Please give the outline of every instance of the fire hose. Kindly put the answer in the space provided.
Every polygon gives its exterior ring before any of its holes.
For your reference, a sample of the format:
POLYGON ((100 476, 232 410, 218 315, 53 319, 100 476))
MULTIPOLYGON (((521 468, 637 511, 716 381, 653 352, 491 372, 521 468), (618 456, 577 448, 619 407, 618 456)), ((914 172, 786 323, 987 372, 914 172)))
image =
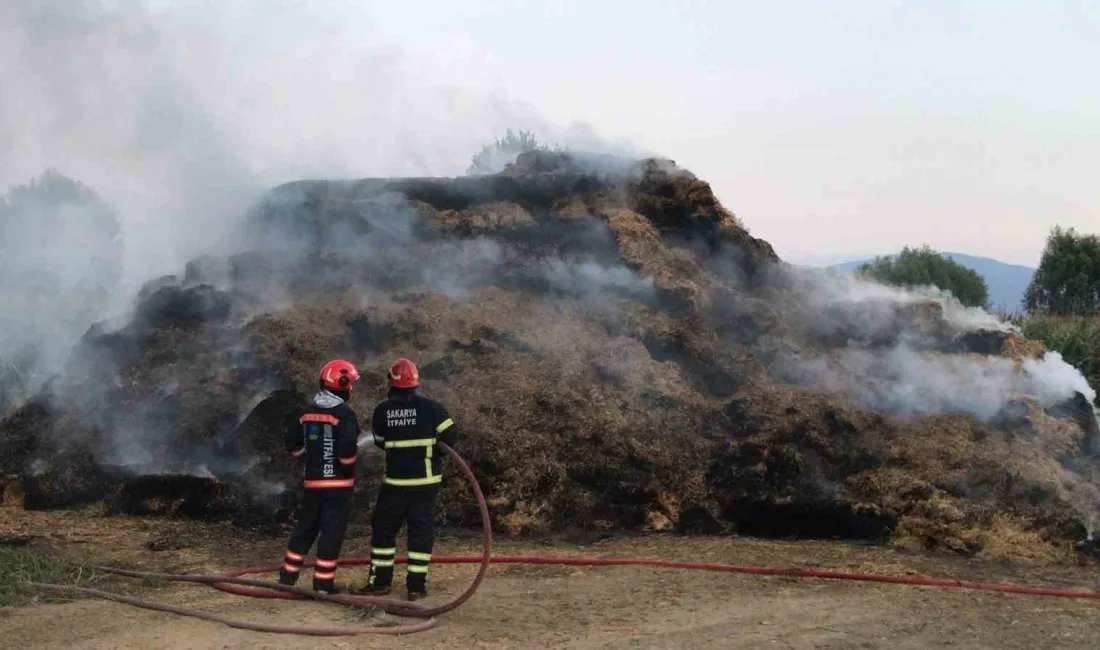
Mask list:
MULTIPOLYGON (((210 612, 139 599, 106 591, 82 587, 31 582, 26 584, 35 588, 81 594, 149 609, 208 620, 236 628, 261 632, 317 636, 397 635, 425 631, 436 626, 436 616, 455 610, 471 598, 480 586, 491 564, 525 564, 593 567, 600 566, 639 566, 789 577, 858 581, 978 590, 1030 595, 1100 600, 1100 592, 1069 590, 1000 583, 987 583, 942 579, 810 569, 791 569, 711 563, 684 562, 646 558, 565 558, 530 556, 491 556, 492 542, 489 512, 485 498, 470 467, 452 448, 441 442, 440 446, 449 454, 469 481, 476 496, 483 524, 483 549, 481 555, 441 556, 433 558, 433 564, 479 564, 478 572, 469 587, 455 599, 443 605, 433 606, 383 597, 320 593, 297 587, 240 577, 278 571, 281 565, 256 566, 226 571, 220 574, 174 574, 127 570, 110 567, 97 567, 101 572, 135 578, 206 584, 226 593, 257 598, 307 599, 365 609, 377 608, 395 616, 425 619, 419 622, 389 627, 321 628, 264 624, 238 620, 210 612)), ((341 567, 369 564, 370 558, 349 557, 338 560, 341 567)), ((310 559, 304 566, 312 567, 316 563, 310 559)), ((407 558, 396 558, 395 563, 404 563, 407 558)))

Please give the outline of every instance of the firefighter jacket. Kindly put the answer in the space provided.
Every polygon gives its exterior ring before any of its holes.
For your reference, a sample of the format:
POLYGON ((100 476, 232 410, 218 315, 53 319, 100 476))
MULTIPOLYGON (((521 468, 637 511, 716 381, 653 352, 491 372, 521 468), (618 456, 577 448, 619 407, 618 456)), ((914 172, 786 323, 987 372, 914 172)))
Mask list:
POLYGON ((386 471, 383 484, 404 488, 438 488, 442 481, 442 457, 436 445, 438 439, 451 446, 457 438, 457 427, 442 405, 411 390, 391 390, 389 397, 375 408, 372 417, 372 431, 375 443, 386 451, 386 471))
POLYGON ((355 413, 340 397, 328 391, 322 390, 315 395, 313 402, 285 432, 286 448, 293 456, 304 460, 303 487, 307 489, 325 489, 352 488, 354 484, 359 426, 355 413))

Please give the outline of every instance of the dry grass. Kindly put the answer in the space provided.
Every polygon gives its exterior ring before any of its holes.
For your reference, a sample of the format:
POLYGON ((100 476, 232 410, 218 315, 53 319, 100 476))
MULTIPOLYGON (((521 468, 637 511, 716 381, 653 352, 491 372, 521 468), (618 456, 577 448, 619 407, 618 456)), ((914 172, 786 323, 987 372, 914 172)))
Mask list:
POLYGON ((1038 359, 1042 358, 1046 351, 1046 347, 1041 341, 1022 338, 1014 335, 1006 338, 1001 351, 1001 355, 1021 362, 1025 359, 1038 359))
POLYGON ((534 219, 531 213, 522 206, 514 203, 498 202, 491 202, 476 205, 466 210, 448 210, 439 213, 435 222, 439 230, 446 231, 468 231, 491 232, 500 229, 514 228, 532 223, 534 219))
POLYGON ((982 555, 991 559, 1032 563, 1054 563, 1060 559, 1058 552, 1040 532, 1030 528, 1029 522, 1020 518, 1002 514, 994 515, 983 532, 982 555))

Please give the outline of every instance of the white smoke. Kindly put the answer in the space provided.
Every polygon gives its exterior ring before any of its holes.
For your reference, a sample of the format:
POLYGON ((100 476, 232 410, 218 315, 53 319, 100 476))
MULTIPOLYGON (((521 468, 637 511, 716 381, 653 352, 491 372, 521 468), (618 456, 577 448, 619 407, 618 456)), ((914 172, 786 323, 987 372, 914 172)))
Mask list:
POLYGON ((122 253, 116 213, 89 188, 52 171, 0 195, 0 369, 0 414, 30 395, 56 369, 63 365, 73 342, 96 320, 108 313, 111 297, 118 287, 122 253))
POLYGON ((1020 371, 1012 359, 993 356, 977 358, 968 356, 921 353, 904 344, 885 350, 844 349, 831 357, 813 357, 786 360, 785 373, 799 375, 802 381, 831 392, 848 394, 860 406, 907 416, 917 416, 951 412, 968 413, 982 420, 992 420, 1012 398, 1031 395, 1041 406, 1050 407, 1072 398, 1075 391, 1084 394, 1091 401, 1096 395, 1083 376, 1056 352, 1048 352, 1042 360, 1026 359, 1020 371))
POLYGON ((1058 352, 1048 351, 1039 359, 1025 358, 1018 366, 1015 360, 997 355, 962 354, 937 348, 947 337, 984 332, 1019 334, 1017 327, 982 309, 964 306, 948 292, 931 287, 908 290, 890 287, 857 276, 806 269, 785 269, 783 278, 794 288, 800 314, 815 336, 834 341, 835 347, 824 353, 788 352, 780 355, 775 367, 786 380, 846 395, 863 407, 906 416, 953 412, 966 413, 984 421, 994 418, 1012 398, 1030 395, 1045 407, 1054 406, 1082 393, 1091 403, 1097 395, 1083 374, 1065 361, 1058 352), (913 308, 899 315, 898 306, 913 308))
POLYGON ((544 120, 531 106, 486 92, 464 90, 444 61, 420 58, 378 38, 361 3, 339 0, 322 3, 274 3, 258 0, 155 3, 138 0, 0 0, 0 181, 0 186, 23 182, 51 166, 92 186, 121 211, 127 251, 127 277, 131 290, 150 277, 172 272, 199 253, 210 252, 254 199, 275 184, 305 178, 461 175, 475 152, 509 128, 525 129, 567 147, 573 141, 599 142, 589 127, 561 128, 544 120))
POLYGON ((822 271, 807 269, 799 269, 790 271, 799 276, 806 289, 805 298, 813 308, 821 308, 839 304, 851 304, 863 307, 874 304, 897 304, 914 305, 932 302, 938 304, 942 310, 944 319, 961 333, 980 330, 1007 331, 1018 331, 1014 325, 978 307, 965 306, 949 292, 931 285, 904 289, 875 282, 857 275, 842 273, 831 270, 822 271))
MULTIPOLYGON (((12 381, 31 384, 62 369, 69 349, 88 326, 102 317, 124 317, 138 288, 150 278, 178 272, 187 261, 205 253, 222 254, 238 245, 233 233, 247 207, 274 185, 303 178, 462 175, 475 151, 510 128, 531 130, 540 138, 567 146, 573 141, 600 142, 589 127, 562 129, 545 121, 531 106, 487 92, 466 90, 448 62, 420 58, 378 38, 361 3, 344 0, 315 3, 272 3, 265 0, 164 2, 137 0, 0 0, 0 192, 35 178, 50 167, 89 186, 116 211, 121 227, 121 275, 101 310, 79 310, 67 297, 68 281, 54 284, 65 295, 18 301, 5 289, 0 324, 0 363, 13 366, 12 381), (19 372, 34 365, 39 373, 25 380, 19 372)), ((78 276, 101 252, 98 239, 40 227, 44 248, 28 238, 19 239, 23 258, 4 251, 5 285, 27 274, 46 277, 24 259, 49 260, 52 272, 78 276)))

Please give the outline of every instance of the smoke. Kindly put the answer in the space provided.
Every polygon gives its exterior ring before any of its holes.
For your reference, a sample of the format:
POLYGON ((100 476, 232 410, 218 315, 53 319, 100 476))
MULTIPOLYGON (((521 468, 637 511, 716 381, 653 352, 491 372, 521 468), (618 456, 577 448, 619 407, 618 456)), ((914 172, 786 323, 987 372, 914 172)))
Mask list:
POLYGON ((476 185, 450 199, 465 207, 441 212, 412 196, 437 191, 433 180, 370 181, 353 182, 299 182, 276 188, 249 212, 249 217, 233 234, 233 262, 239 275, 258 275, 262 265, 271 278, 264 288, 263 311, 276 311, 311 291, 326 295, 342 292, 358 293, 364 301, 402 291, 419 290, 440 293, 457 300, 469 300, 479 288, 495 286, 537 294, 571 298, 594 310, 607 310, 615 299, 655 300, 653 280, 639 276, 620 261, 616 241, 606 222, 586 215, 563 218, 537 218, 520 204, 495 201, 476 185), (317 206, 322 200, 326 208, 318 215, 317 206))
MULTIPOLYGON (((785 266, 775 272, 784 276, 778 281, 795 288, 807 314, 838 309, 841 314, 859 312, 859 327, 869 330, 882 327, 891 310, 897 305, 916 306, 935 304, 942 313, 943 320, 957 332, 969 332, 981 330, 1016 332, 1015 326, 980 308, 965 306, 948 292, 933 286, 916 287, 905 289, 875 282, 857 275, 841 273, 831 270, 822 270, 785 266)), ((831 322, 824 325, 827 329, 839 327, 839 323, 831 322)))
MULTIPOLYGON (((222 255, 243 249, 237 234, 248 208, 272 186, 302 178, 460 175, 474 152, 509 128, 527 129, 564 146, 579 142, 613 150, 627 144, 603 142, 587 124, 563 128, 547 122, 529 105, 495 94, 465 90, 447 63, 416 56, 378 38, 361 4, 347 0, 316 3, 108 0, 0 0, 0 189, 25 183, 50 167, 91 187, 117 215, 122 252, 109 250, 102 237, 38 227, 38 238, 50 240, 44 249, 27 238, 4 237, 32 257, 35 250, 48 251, 52 273, 64 275, 30 305, 5 292, 4 318, 0 323, 0 361, 21 371, 6 375, 29 387, 62 368, 74 339, 99 318, 123 319, 137 291, 148 279, 174 273, 200 254, 222 255), (103 304, 91 310, 69 299, 73 279, 94 261, 110 253, 121 265, 103 304), (40 372, 24 379, 22 369, 33 366, 40 372)), ((4 282, 40 274, 42 255, 28 262, 5 249, 4 282)), ((371 252, 411 236, 397 231, 386 240, 384 224, 374 223, 371 252)), ((441 268, 424 270, 428 283, 443 290, 454 275, 441 268)), ((492 269, 491 250, 483 245, 470 251, 476 267, 482 257, 492 269)), ((35 224, 35 215, 20 217, 25 225, 35 224)), ((410 219, 396 219, 394 227, 408 226, 410 219)))
POLYGON ((904 344, 887 350, 846 349, 829 358, 785 358, 781 372, 787 377, 795 377, 796 381, 832 392, 848 394, 860 406, 904 416, 916 416, 953 412, 968 413, 983 421, 993 420, 1011 399, 1022 396, 1033 396, 1043 407, 1050 407, 1072 398, 1075 392, 1081 392, 1091 400, 1095 395, 1081 374, 1063 360, 1057 352, 1050 352, 1041 360, 1026 359, 1020 372, 1014 360, 1000 357, 971 358, 966 356, 921 353, 904 344))
POLYGON ((917 416, 950 412, 965 413, 987 422, 997 417, 1012 398, 1030 396, 1045 408, 1058 405, 1080 393, 1091 402, 1097 395, 1082 373, 1066 362, 1058 352, 1048 351, 1040 359, 1024 358, 1021 362, 999 355, 1005 338, 1019 334, 1016 327, 981 309, 965 306, 947 292, 931 287, 906 290, 886 286, 855 276, 792 267, 781 270, 782 282, 795 289, 797 312, 811 338, 826 349, 822 354, 786 351, 778 354, 775 369, 788 382, 846 395, 863 407, 903 416, 917 416), (965 338, 968 334, 989 342, 982 354, 972 349, 979 343, 965 338))
MULTIPOLYGON (((258 456, 227 453, 226 438, 221 436, 199 441, 181 434, 188 424, 184 406, 176 396, 182 387, 168 383, 142 400, 137 400, 132 410, 117 417, 104 418, 103 438, 97 445, 97 456, 102 465, 136 475, 186 475, 204 478, 213 478, 244 474, 259 462, 258 456)), ((232 429, 232 421, 224 424, 227 431, 232 429)))
POLYGON ((551 285, 589 304, 593 301, 601 301, 606 294, 619 294, 626 298, 638 298, 656 295, 652 278, 641 278, 632 270, 622 265, 607 267, 595 262, 569 263, 558 257, 549 261, 544 268, 551 285))
POLYGON ((120 210, 127 252, 125 280, 132 290, 148 278, 171 272, 225 237, 242 213, 263 191, 282 182, 309 177, 461 175, 474 152, 510 127, 531 129, 542 138, 564 143, 599 140, 588 128, 561 129, 521 102, 461 89, 461 79, 443 78, 446 63, 424 59, 379 40, 359 3, 334 0, 318 11, 316 3, 200 2, 163 3, 95 0, 2 1, 0 11, 0 186, 24 181, 52 165, 95 188, 120 210))
POLYGON ((0 195, 0 334, 0 415, 24 399, 66 360, 70 347, 91 323, 105 315, 119 279, 122 253, 116 212, 90 189, 52 171, 0 195))

